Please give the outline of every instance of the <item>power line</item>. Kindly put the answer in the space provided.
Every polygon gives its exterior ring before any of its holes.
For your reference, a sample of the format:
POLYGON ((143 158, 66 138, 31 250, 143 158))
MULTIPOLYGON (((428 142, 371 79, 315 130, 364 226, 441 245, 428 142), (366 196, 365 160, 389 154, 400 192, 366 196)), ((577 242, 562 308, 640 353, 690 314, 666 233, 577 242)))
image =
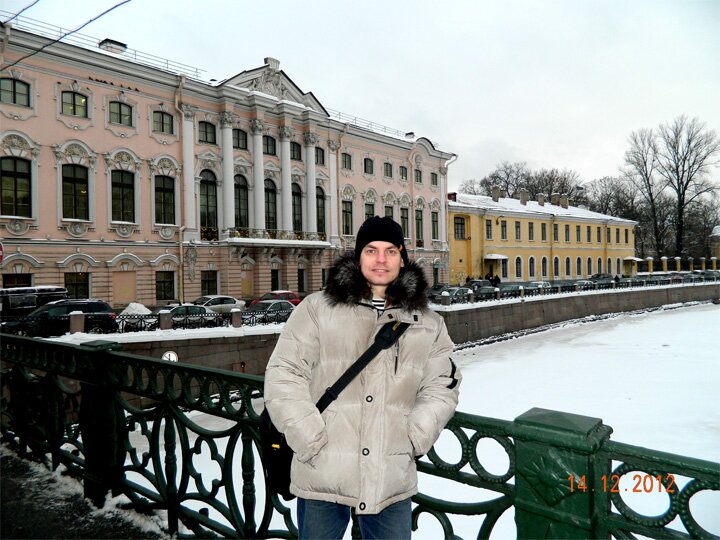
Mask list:
POLYGON ((36 0, 29 5, 23 8, 9 19, 3 22, 5 23, 2 24, 6 24, 10 22, 21 14, 28 9, 32 7, 40 1, 36 0))
POLYGON ((68 32, 56 39, 10 64, 1 67, 0 69, 6 69, 10 68, 26 59, 31 57, 68 36, 80 30, 92 22, 102 17, 117 8, 131 1, 132 0, 123 0, 123 1, 108 9, 74 29, 68 32))

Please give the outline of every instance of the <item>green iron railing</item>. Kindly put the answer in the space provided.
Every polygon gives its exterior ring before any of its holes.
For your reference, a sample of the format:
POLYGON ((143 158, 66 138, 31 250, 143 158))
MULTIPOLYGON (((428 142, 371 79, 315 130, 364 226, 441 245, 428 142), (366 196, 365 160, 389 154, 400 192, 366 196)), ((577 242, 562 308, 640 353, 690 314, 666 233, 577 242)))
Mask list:
MULTIPOLYGON (((2 439, 20 454, 46 462, 53 469, 61 465, 83 482, 85 495, 101 507, 108 492, 125 495, 136 510, 165 512, 168 532, 176 537, 297 538, 291 505, 265 490, 258 448, 257 419, 262 406, 262 377, 151 359, 118 352, 119 344, 98 341, 79 346, 1 335, 0 346, 3 361, 1 414, 2 439)), ((720 491, 720 464, 625 445, 608 440, 612 430, 598 419, 534 408, 511 422, 457 412, 448 424, 439 444, 417 463, 421 479, 432 477, 455 485, 456 500, 444 500, 422 491, 414 497, 413 527, 439 526, 446 538, 459 538, 459 528, 474 538, 489 538, 503 514, 513 508, 518 538, 635 538, 635 533, 649 538, 717 538, 718 531, 705 531, 692 515, 692 497, 704 490, 720 491), (657 515, 643 515, 627 504, 620 489, 634 475, 660 481, 668 498, 668 509, 657 515), (494 441, 507 458, 507 470, 494 474, 484 468, 481 441, 494 441)))

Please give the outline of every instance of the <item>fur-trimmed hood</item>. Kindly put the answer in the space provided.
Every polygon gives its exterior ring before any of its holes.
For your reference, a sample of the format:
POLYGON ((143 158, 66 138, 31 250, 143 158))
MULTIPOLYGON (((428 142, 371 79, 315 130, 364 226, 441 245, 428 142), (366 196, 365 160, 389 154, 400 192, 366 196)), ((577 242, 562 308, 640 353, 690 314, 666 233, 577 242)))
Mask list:
MULTIPOLYGON (((372 296, 370 287, 362 274, 360 266, 353 253, 346 253, 340 257, 329 271, 327 283, 324 292, 333 304, 356 304, 362 302, 369 302, 372 296)), ((401 269, 399 277, 386 288, 386 299, 391 306, 409 310, 427 310, 428 302, 427 294, 428 284, 423 271, 415 262, 411 261, 401 269)))

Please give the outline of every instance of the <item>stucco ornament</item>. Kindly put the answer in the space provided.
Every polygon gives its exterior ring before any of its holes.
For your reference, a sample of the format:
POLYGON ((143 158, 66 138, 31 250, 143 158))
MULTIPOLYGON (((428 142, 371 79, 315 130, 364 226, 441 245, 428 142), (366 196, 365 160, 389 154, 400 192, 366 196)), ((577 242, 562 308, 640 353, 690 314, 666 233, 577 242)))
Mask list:
POLYGON ((16 149, 21 151, 25 151, 29 150, 30 146, 25 139, 17 135, 12 134, 5 137, 2 142, 2 148, 11 151, 16 149))
POLYGON ((20 235, 26 233, 30 228, 30 224, 29 222, 17 219, 13 219, 5 224, 6 229, 11 233, 16 235, 20 235))
POLYGON ((66 225, 66 229, 71 236, 78 237, 84 236, 89 231, 89 226, 87 223, 79 222, 73 222, 66 225))
POLYGON ((313 146, 317 145, 319 141, 319 137, 317 134, 310 132, 305 132, 303 135, 303 140, 306 146, 313 146))
POLYGON ((171 227, 161 227, 158 232, 161 238, 165 240, 169 240, 173 237, 175 233, 175 229, 171 227))
POLYGON ((250 126, 251 132, 255 134, 264 132, 265 127, 264 123, 262 120, 258 119, 254 119, 250 120, 250 126))
POLYGON ((188 267, 188 276, 191 282, 194 282, 195 278, 195 268, 197 261, 197 251, 195 247, 191 247, 186 250, 185 256, 185 261, 188 267))
POLYGON ((287 97, 287 88, 284 83, 282 75, 280 72, 272 69, 266 69, 260 76, 252 80, 249 86, 249 90, 254 90, 271 95, 280 99, 287 97))
POLYGON ((220 113, 220 124, 222 128, 232 127, 233 123, 235 122, 236 118, 234 114, 226 111, 220 113))

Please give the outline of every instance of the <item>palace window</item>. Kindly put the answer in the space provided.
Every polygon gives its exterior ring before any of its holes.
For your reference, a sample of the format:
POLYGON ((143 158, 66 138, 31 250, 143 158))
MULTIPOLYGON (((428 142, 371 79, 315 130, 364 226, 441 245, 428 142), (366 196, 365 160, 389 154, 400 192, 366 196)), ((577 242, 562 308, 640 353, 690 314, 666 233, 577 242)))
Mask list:
POLYGON ((69 298, 80 299, 90 298, 89 273, 85 272, 69 272, 64 274, 64 287, 67 289, 69 298))
POLYGON ((325 218, 325 197, 323 189, 320 187, 316 187, 316 204, 317 226, 317 231, 320 233, 326 233, 325 218))
POLYGON ((247 150, 248 146, 247 141, 247 134, 244 130, 237 128, 232 129, 233 148, 238 149, 243 149, 247 150))
POLYGON ((565 242, 570 242, 570 225, 566 224, 564 227, 565 237, 565 242))
POLYGON ((199 131, 199 142, 202 143, 212 144, 216 144, 216 132, 215 125, 209 122, 204 121, 200 121, 198 125, 199 131))
POLYGON ((485 222, 485 229, 486 239, 491 240, 492 240, 493 231, 492 228, 492 220, 490 219, 486 219, 485 222))
POLYGON ((247 179, 242 175, 236 175, 234 178, 235 220, 234 218, 236 228, 245 228, 249 227, 249 210, 248 187, 247 179))
POLYGON ((416 239, 421 241, 424 240, 423 227, 423 211, 420 209, 415 209, 415 229, 416 239))
POLYGON ((317 147, 315 147, 315 161, 316 165, 325 165, 325 153, 324 149, 317 147))
POLYGON ((270 136, 266 135, 262 137, 263 145, 263 154, 268 155, 276 155, 276 142, 274 138, 270 136))
POLYGON ((342 201, 342 223, 343 235, 351 235, 353 232, 353 218, 352 201, 342 201))
POLYGON ((375 215, 374 204, 372 203, 365 203, 365 220, 374 216, 375 215))
POLYGON ((0 158, 1 180, 1 205, 0 214, 7 216, 32 217, 31 212, 31 185, 30 162, 23 159, 11 157, 0 158))
POLYGON ((155 222, 163 224, 175 224, 175 202, 174 179, 168 176, 158 175, 155 178, 155 222))
POLYGON ((171 300, 175 298, 175 274, 171 271, 157 271, 155 274, 156 301, 171 300))
POLYGON ((433 187, 437 187, 438 185, 438 177, 437 173, 431 173, 430 176, 430 185, 433 187))
POLYGON ((347 170, 352 170, 352 156, 348 153, 342 153, 341 156, 341 168, 347 170))
POLYGON ((207 170, 202 170, 200 176, 201 176, 200 187, 200 223, 201 227, 214 229, 218 226, 217 211, 217 183, 215 174, 211 171, 207 170))
POLYGON ((409 209, 405 207, 400 209, 400 223, 403 233, 404 238, 409 238, 409 209))
POLYGON ((518 278, 522 278, 522 261, 521 257, 516 257, 515 262, 515 277, 518 278))
POLYGON ((62 114, 67 115, 88 118, 88 99, 85 95, 75 92, 65 91, 67 92, 62 92, 61 98, 62 108, 61 107, 62 114))
POLYGON ((385 217, 390 217, 388 218, 394 219, 394 210, 393 206, 385 206, 385 217))
POLYGON ((547 240, 547 224, 545 223, 541 223, 541 241, 546 242, 547 240))
POLYGON ((63 219, 76 219, 89 220, 88 171, 86 167, 78 165, 63 165, 62 172, 63 219))
POLYGON ((363 165, 363 170, 365 174, 374 174, 374 163, 372 159, 368 158, 364 158, 363 165))
POLYGON ((507 221, 502 219, 501 224, 501 238, 502 240, 506 240, 508 239, 507 232, 507 221))
POLYGON ((109 122, 112 123, 132 127, 133 123, 133 110, 131 106, 127 104, 115 101, 109 103, 109 122))
POLYGON ((517 240, 517 241, 521 240, 521 222, 517 221, 514 222, 515 228, 515 240, 517 240))
POLYGON ((270 179, 265 179, 264 183, 265 201, 265 225, 267 230, 277 230, 277 190, 274 182, 270 179))
POLYGON ((439 213, 432 211, 431 214, 431 239, 435 240, 439 239, 439 213))
POLYGON ((134 174, 128 171, 120 170, 113 170, 111 173, 112 201, 112 221, 134 222, 134 174))
POLYGON ((581 243, 581 229, 580 225, 576 225, 576 241, 577 243, 581 243))
POLYGON ((422 171, 416 169, 414 172, 414 177, 415 183, 422 183, 423 179, 422 175, 422 171))
POLYGON ((528 240, 530 241, 534 241, 534 224, 533 222, 529 222, 528 225, 528 240))
POLYGON ((292 214, 293 230, 296 232, 302 232, 303 228, 302 221, 302 192, 300 186, 296 183, 292 183, 292 214))
POLYGON ((399 175, 401 180, 405 180, 405 182, 408 178, 407 169, 408 168, 404 166, 400 166, 399 169, 399 175))
POLYGON ((174 134, 174 119, 172 115, 168 113, 160 111, 153 111, 153 132, 168 134, 170 135, 174 134))
POLYGON ((292 141, 290 144, 290 154, 291 160, 302 161, 302 151, 301 146, 299 143, 292 141))
POLYGON ((393 174, 393 170, 392 165, 391 163, 385 162, 384 165, 384 176, 388 178, 392 178, 393 174))
POLYGON ((217 271, 201 271, 201 295, 212 295, 217 294, 218 289, 217 286, 217 271))
POLYGON ((2 78, 0 81, 0 102, 30 107, 30 85, 16 79, 8 78, 2 78))

